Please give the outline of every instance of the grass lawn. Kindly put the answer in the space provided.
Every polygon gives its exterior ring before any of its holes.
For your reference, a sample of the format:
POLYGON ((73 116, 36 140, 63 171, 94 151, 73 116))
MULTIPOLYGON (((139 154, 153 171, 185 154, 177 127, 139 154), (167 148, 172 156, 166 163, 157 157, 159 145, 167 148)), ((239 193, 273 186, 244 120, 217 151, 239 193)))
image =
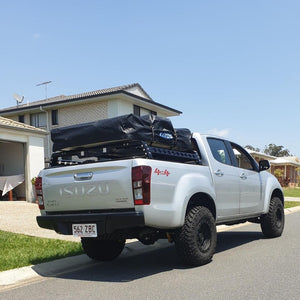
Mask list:
POLYGON ((285 201, 284 209, 285 208, 289 208, 297 206, 300 206, 300 200, 299 202, 293 201, 285 201))
POLYGON ((284 196, 289 197, 300 197, 300 189, 296 188, 285 188, 283 189, 284 195, 284 196))
POLYGON ((3 231, 0 230, 0 271, 3 271, 49 261, 56 259, 75 255, 82 254, 83 250, 80 243, 51 239, 41 238, 35 237, 3 231))

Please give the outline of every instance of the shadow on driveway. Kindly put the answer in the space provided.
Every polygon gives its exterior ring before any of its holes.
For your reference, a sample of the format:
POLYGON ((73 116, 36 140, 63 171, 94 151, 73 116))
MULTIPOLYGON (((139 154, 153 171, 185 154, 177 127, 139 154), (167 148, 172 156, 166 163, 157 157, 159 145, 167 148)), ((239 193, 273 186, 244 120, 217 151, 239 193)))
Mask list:
MULTIPOLYGON (((189 270, 191 267, 184 265, 178 257, 174 245, 164 241, 160 241, 151 246, 146 246, 142 245, 138 242, 127 244, 123 252, 119 258, 113 261, 107 262, 103 262, 91 261, 87 264, 82 266, 75 271, 64 269, 63 274, 53 275, 46 275, 39 272, 38 268, 34 267, 36 272, 43 276, 67 279, 100 282, 127 282, 161 273, 170 271, 174 269, 185 270, 189 270)), ((242 246, 264 238, 261 232, 235 231, 224 232, 218 233, 218 240, 216 254, 242 246)), ((204 269, 213 267, 214 262, 204 266, 198 267, 204 269)))

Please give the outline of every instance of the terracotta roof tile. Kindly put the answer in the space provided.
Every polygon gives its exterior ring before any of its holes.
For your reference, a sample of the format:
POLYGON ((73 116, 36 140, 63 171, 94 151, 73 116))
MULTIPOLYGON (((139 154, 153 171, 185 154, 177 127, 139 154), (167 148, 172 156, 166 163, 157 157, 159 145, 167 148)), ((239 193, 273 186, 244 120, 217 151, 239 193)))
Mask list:
POLYGON ((35 132, 47 134, 45 130, 38 128, 22 123, 9 119, 5 118, 0 116, 0 127, 5 127, 13 129, 18 129, 34 131, 35 132))
POLYGON ((153 100, 144 90, 139 83, 134 83, 132 84, 126 85, 104 89, 89 92, 78 94, 70 95, 68 96, 62 95, 46 99, 32 102, 30 103, 3 109, 0 109, 0 115, 8 115, 14 112, 18 112, 24 110, 32 110, 37 109, 41 106, 45 107, 55 105, 76 101, 85 100, 85 99, 104 95, 108 95, 116 93, 122 93, 133 96, 145 102, 147 102, 166 109, 174 112, 177 114, 181 114, 181 111, 172 108, 153 101, 153 100), (143 96, 135 94, 132 90, 133 88, 137 88, 142 92, 143 96))
POLYGON ((77 94, 67 96, 63 95, 58 96, 46 99, 35 101, 28 104, 25 104, 17 106, 1 109, 0 112, 2 111, 4 112, 8 110, 15 109, 29 108, 33 106, 44 105, 46 105, 63 101, 71 101, 77 99, 87 98, 95 96, 100 96, 106 94, 124 91, 133 87, 139 87, 147 97, 147 99, 153 101, 153 100, 138 83, 134 83, 132 84, 126 85, 109 88, 77 94))

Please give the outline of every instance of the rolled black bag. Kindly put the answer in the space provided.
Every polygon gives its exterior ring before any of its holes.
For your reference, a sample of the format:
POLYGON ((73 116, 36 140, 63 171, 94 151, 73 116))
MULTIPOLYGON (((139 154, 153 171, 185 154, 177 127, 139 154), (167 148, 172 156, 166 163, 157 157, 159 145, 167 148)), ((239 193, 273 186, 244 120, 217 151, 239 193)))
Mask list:
POLYGON ((71 148, 83 146, 88 146, 96 144, 100 144, 117 141, 143 141, 147 143, 151 146, 162 147, 182 151, 180 147, 187 150, 192 148, 185 143, 191 144, 191 132, 187 129, 181 129, 177 133, 169 119, 160 117, 153 115, 147 115, 140 117, 133 114, 125 115, 116 117, 92 122, 53 129, 51 132, 51 137, 53 144, 53 151, 67 150, 71 148))
POLYGON ((192 134, 190 130, 186 128, 177 128, 175 129, 176 137, 176 145, 174 150, 185 152, 193 152, 192 139, 192 134))

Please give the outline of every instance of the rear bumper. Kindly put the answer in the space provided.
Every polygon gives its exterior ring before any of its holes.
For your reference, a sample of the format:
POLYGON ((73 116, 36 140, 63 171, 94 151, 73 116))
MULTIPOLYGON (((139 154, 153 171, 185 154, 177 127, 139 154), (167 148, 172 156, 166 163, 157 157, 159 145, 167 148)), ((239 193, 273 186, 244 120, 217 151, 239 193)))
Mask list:
POLYGON ((145 224, 144 217, 143 213, 134 211, 132 212, 114 212, 110 213, 74 214, 51 215, 39 216, 36 217, 38 225, 43 228, 55 230, 58 233, 66 235, 72 235, 72 224, 97 223, 97 230, 98 234, 109 234, 117 230, 126 229, 144 226, 145 224))

